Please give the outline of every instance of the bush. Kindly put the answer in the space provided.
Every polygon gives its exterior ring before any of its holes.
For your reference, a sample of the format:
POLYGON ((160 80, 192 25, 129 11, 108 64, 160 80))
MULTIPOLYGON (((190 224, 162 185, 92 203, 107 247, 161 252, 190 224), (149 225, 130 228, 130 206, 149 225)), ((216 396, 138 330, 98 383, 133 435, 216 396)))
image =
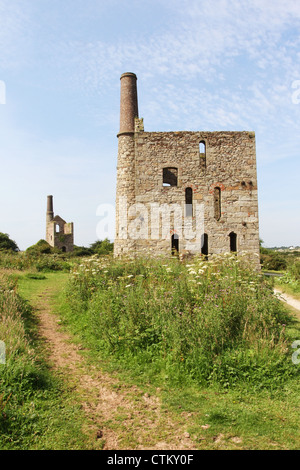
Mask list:
POLYGON ((93 254, 103 255, 107 255, 113 252, 113 243, 111 243, 107 238, 102 241, 99 240, 90 245, 90 249, 91 249, 93 254))
POLYGON ((36 270, 39 272, 56 271, 69 271, 70 269, 70 264, 66 261, 58 256, 59 255, 48 255, 44 254, 35 259, 34 265, 36 270))
POLYGON ((82 246, 74 246, 73 252, 69 253, 69 256, 74 257, 83 257, 90 256, 94 254, 92 250, 89 248, 82 246))
POLYGON ((41 272, 52 271, 70 271, 70 263, 66 261, 64 255, 54 254, 36 253, 30 252, 18 253, 8 252, 4 252, 0 254, 0 266, 7 269, 20 270, 28 270, 41 272))
POLYGON ((53 252, 52 248, 49 243, 45 240, 42 239, 34 245, 30 246, 26 251, 27 254, 35 255, 44 254, 48 254, 53 252))
POLYGON ((295 261, 295 262, 289 265, 286 272, 278 281, 279 284, 283 286, 287 286, 292 292, 298 294, 300 291, 300 263, 299 261, 295 261))
POLYGON ((273 251, 271 250, 265 249, 263 250, 267 250, 267 252, 261 253, 261 262, 263 269, 278 271, 285 270, 287 267, 287 261, 286 257, 282 254, 273 251))
POLYGON ((294 263, 289 266, 288 271, 291 275, 296 281, 300 281, 300 261, 295 261, 294 263))

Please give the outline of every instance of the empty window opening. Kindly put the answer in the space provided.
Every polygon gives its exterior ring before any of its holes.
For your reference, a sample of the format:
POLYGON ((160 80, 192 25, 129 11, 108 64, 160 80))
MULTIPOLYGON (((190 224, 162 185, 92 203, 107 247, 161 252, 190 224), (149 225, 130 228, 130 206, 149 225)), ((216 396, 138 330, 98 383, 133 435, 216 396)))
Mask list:
POLYGON ((215 187, 214 190, 214 216, 216 220, 219 220, 221 217, 221 190, 219 187, 215 187))
POLYGON ((233 252, 237 252, 237 234, 233 232, 232 231, 229 235, 230 241, 230 251, 233 252))
POLYGON ((66 252, 66 247, 64 245, 62 248, 62 252, 66 253, 64 252, 66 252))
POLYGON ((206 256, 208 255, 208 235, 205 233, 204 233, 201 238, 201 253, 206 256))
POLYGON ((185 191, 185 212, 187 217, 192 216, 193 214, 193 193, 192 188, 188 187, 185 191))
POLYGON ((204 154, 205 156, 206 152, 206 145, 204 141, 201 141, 199 144, 199 150, 200 154, 204 154))
POLYGON ((60 232, 60 227, 57 223, 55 226, 55 232, 58 233, 60 232))
POLYGON ((174 167, 169 167, 167 168, 163 168, 163 186, 177 186, 178 180, 178 169, 174 167))
POLYGON ((199 143, 199 147, 200 163, 200 168, 201 166, 204 170, 206 167, 206 145, 204 141, 202 141, 199 143))
POLYGON ((171 238, 171 245, 172 255, 177 255, 179 251, 179 238, 177 234, 173 234, 171 238))

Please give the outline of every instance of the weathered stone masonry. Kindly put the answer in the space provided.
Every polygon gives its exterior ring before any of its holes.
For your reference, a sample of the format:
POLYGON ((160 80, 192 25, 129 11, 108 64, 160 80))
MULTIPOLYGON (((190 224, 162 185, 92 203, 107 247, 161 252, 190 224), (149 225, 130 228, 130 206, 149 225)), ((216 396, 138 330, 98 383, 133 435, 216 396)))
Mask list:
POLYGON ((114 255, 170 254, 173 246, 181 253, 222 253, 232 251, 245 251, 259 255, 259 234, 255 136, 254 132, 229 132, 225 131, 211 132, 144 132, 143 120, 138 118, 136 76, 131 73, 121 75, 121 98, 120 131, 118 138, 117 193, 116 202, 116 236, 114 246, 114 255), (165 215, 169 207, 168 222, 165 215))

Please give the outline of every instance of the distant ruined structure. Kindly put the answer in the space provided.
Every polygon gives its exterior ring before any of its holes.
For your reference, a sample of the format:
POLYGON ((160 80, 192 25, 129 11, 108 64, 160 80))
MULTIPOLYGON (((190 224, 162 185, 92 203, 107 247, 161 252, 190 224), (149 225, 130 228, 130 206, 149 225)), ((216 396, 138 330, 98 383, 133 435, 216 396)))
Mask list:
POLYGON ((255 133, 246 131, 238 132, 226 131, 208 132, 204 131, 192 132, 187 131, 173 132, 145 132, 143 122, 138 116, 137 79, 135 73, 124 73, 121 77, 120 120, 120 130, 118 134, 118 150, 116 204, 116 234, 114 244, 114 256, 127 255, 168 255, 175 252, 191 254, 203 253, 203 255, 245 251, 259 255, 259 232, 255 133))
POLYGON ((46 225, 46 240, 52 247, 56 247, 60 249, 64 252, 68 252, 73 251, 74 245, 74 241, 73 222, 68 223, 59 216, 58 215, 54 216, 53 207, 53 196, 47 196, 47 202, 46 225))

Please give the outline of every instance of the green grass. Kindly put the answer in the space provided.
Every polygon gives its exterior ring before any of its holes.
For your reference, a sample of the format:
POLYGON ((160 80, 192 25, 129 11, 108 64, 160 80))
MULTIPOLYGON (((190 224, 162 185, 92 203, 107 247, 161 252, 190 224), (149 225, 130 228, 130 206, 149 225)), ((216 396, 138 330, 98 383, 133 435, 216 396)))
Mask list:
POLYGON ((59 271, 57 272, 37 273, 29 271, 25 271, 10 275, 11 278, 16 279, 18 286, 18 291, 21 296, 32 304, 36 303, 40 294, 46 289, 50 292, 53 291, 52 298, 52 306, 57 304, 56 300, 65 285, 68 281, 68 273, 59 271))
POLYGON ((246 390, 245 388, 225 391, 220 389, 207 388, 187 387, 182 390, 164 391, 164 402, 166 407, 171 409, 179 416, 188 414, 189 425, 188 430, 192 436, 196 436, 201 446, 210 449, 215 448, 215 438, 222 434, 222 448, 262 449, 297 449, 299 445, 299 431, 297 423, 299 416, 298 410, 299 402, 299 386, 296 382, 285 389, 277 393, 265 391, 255 392, 246 390), (236 436, 242 441, 236 445, 231 439, 236 436))
POLYGON ((35 306, 39 295, 46 287, 54 292, 53 305, 57 305, 57 293, 67 279, 67 275, 62 273, 47 273, 46 278, 29 276, 25 273, 15 274, 8 279, 2 277, 0 299, 1 303, 1 313, 0 336, 6 345, 6 365, 0 365, 0 450, 53 450, 92 449, 94 444, 88 435, 83 432, 85 417, 81 409, 76 391, 69 389, 65 382, 50 370, 47 361, 44 346, 37 334, 37 317, 28 300, 35 306), (19 285, 18 294, 15 286, 16 280, 19 285))
MULTIPOLYGON (((34 269, 21 272, 15 271, 6 282, 8 287, 18 283, 18 291, 14 290, 15 305, 5 304, 9 311, 12 323, 6 334, 15 338, 11 345, 15 355, 5 371, 0 364, 0 449, 86 449, 101 448, 101 441, 95 442, 86 431, 86 418, 81 408, 82 398, 74 383, 68 382, 49 368, 44 346, 37 334, 37 316, 31 306, 38 306, 41 293, 47 289, 51 296, 51 309, 59 315, 65 329, 72 333, 74 341, 83 345, 86 361, 118 378, 120 384, 128 384, 128 396, 134 405, 145 392, 160 398, 162 405, 162 419, 156 436, 149 436, 149 442, 167 439, 169 431, 163 417, 164 410, 171 416, 178 433, 185 427, 200 449, 299 449, 299 366, 292 364, 292 342, 300 337, 300 326, 296 316, 291 317, 281 303, 272 297, 272 288, 253 272, 239 267, 234 258, 222 267, 212 260, 205 269, 202 263, 186 266, 173 259, 159 262, 102 260, 88 258, 69 274, 62 271, 39 273, 34 269), (140 392, 130 391, 131 385, 138 385, 140 392)), ((124 449, 132 445, 136 436, 123 425, 127 412, 120 408, 105 424, 119 434, 124 449)))
POLYGON ((92 361, 108 372, 117 371, 120 381, 137 385, 143 390, 155 395, 158 389, 164 407, 171 412, 179 429, 188 421, 188 430, 201 448, 258 449, 297 449, 299 445, 299 366, 292 364, 292 341, 300 336, 299 322, 291 318, 284 306, 274 298, 269 284, 249 270, 238 267, 234 261, 222 267, 212 263, 203 276, 203 265, 184 266, 174 260, 155 263, 147 261, 107 262, 89 259, 71 274, 62 317, 65 325, 88 350, 92 361), (205 301, 204 315, 205 323, 201 329, 201 315, 195 324, 192 316, 205 301), (220 313, 220 298, 226 300, 220 313))

